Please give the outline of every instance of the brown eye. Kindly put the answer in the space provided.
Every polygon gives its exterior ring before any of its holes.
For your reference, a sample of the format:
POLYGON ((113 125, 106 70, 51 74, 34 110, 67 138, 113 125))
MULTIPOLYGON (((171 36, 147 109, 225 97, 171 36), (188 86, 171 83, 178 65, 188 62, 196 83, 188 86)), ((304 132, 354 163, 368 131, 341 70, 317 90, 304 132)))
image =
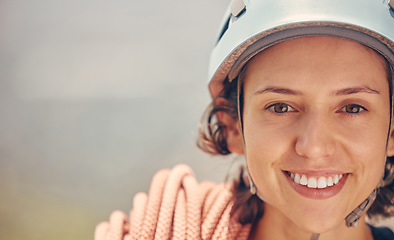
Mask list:
POLYGON ((275 112, 276 113, 285 113, 291 111, 295 111, 290 105, 283 103, 276 103, 274 104, 269 106, 267 109, 269 109, 275 112))
POLYGON ((365 110, 366 109, 361 106, 356 104, 349 104, 343 107, 343 111, 347 113, 353 113, 351 114, 358 113, 365 110))

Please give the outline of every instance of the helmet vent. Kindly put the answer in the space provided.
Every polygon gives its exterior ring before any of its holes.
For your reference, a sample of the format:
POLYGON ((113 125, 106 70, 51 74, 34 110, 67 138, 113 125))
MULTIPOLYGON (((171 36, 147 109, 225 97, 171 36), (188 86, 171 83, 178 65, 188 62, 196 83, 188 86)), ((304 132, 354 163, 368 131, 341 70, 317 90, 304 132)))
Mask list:
POLYGON ((231 13, 223 26, 222 30, 221 30, 217 41, 216 44, 220 41, 223 36, 229 28, 233 22, 234 22, 246 12, 246 8, 244 8, 239 12, 240 13, 236 16, 231 13))
POLYGON ((216 43, 217 44, 221 39, 224 34, 227 30, 229 26, 229 24, 231 20, 232 15, 230 15, 227 19, 221 31, 220 32, 218 39, 216 43))
POLYGON ((231 25, 234 22, 246 12, 246 5, 248 4, 245 2, 249 0, 232 0, 232 1, 230 4, 230 13, 221 30, 217 41, 216 44, 219 42, 225 33, 231 25))

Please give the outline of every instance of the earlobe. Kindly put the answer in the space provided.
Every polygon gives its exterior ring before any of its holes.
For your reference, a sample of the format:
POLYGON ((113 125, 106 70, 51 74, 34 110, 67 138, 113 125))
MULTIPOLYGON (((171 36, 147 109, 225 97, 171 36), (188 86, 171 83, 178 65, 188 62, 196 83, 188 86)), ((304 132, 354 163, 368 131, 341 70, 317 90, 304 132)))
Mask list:
POLYGON ((238 121, 233 119, 229 114, 223 112, 219 112, 218 115, 219 121, 223 123, 226 127, 226 137, 227 147, 230 152, 236 154, 242 154, 244 153, 243 144, 242 131, 241 133, 240 127, 238 121))
POLYGON ((243 145, 243 141, 242 134, 239 127, 239 124, 236 123, 233 129, 228 130, 227 142, 229 151, 236 154, 243 154, 244 152, 243 145))

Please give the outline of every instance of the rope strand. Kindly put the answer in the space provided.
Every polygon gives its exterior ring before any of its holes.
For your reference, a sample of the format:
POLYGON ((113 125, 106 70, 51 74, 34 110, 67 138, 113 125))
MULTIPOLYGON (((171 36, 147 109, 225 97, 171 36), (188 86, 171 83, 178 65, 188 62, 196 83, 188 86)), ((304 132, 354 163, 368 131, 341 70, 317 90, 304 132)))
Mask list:
POLYGON ((153 178, 149 194, 140 193, 135 196, 133 204, 133 208, 130 213, 130 219, 127 218, 125 214, 119 211, 115 211, 111 216, 109 222, 104 222, 97 225, 95 233, 95 240, 103 240, 162 239, 192 240, 205 239, 240 239, 247 240, 252 224, 242 225, 237 220, 237 216, 231 216, 231 212, 233 205, 233 195, 231 191, 231 185, 217 184, 210 182, 197 183, 192 171, 187 165, 179 165, 170 170, 161 170, 153 178))

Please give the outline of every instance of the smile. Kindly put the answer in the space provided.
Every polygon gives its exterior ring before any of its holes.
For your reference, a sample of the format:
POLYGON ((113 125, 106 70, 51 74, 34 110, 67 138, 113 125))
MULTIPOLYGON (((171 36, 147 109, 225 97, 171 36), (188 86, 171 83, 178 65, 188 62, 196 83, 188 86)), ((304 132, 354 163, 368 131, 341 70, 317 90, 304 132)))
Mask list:
POLYGON ((287 175, 292 179, 293 179, 294 183, 309 187, 310 188, 317 188, 322 189, 336 185, 343 178, 343 174, 337 174, 330 176, 310 177, 308 177, 304 174, 286 172, 287 175))
POLYGON ((326 173, 322 174, 316 173, 310 174, 293 172, 287 171, 283 171, 291 187, 298 193, 305 197, 320 200, 329 198, 334 196, 338 194, 342 189, 350 173, 332 173, 330 174, 326 173))

